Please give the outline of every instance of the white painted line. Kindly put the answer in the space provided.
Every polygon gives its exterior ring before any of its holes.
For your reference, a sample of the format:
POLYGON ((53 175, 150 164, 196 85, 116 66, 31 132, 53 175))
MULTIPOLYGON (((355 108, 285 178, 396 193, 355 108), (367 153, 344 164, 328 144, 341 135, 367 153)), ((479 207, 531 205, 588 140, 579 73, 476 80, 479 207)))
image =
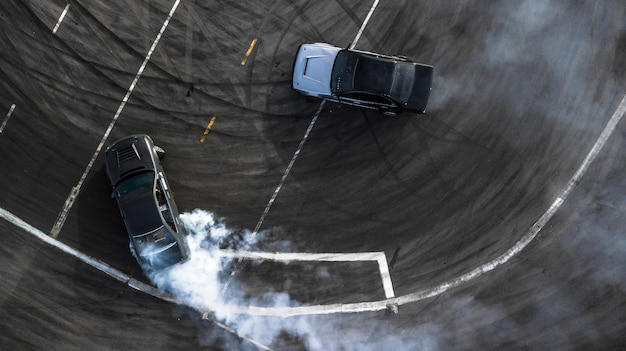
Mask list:
MULTIPOLYGON (((265 208, 253 232, 248 240, 252 241, 257 234, 279 193, 284 183, 300 153, 325 104, 325 99, 320 104, 318 109, 309 125, 305 134, 292 158, 271 198, 265 208)), ((222 290, 222 294, 224 294, 228 288, 233 278, 238 272, 238 268, 241 262, 240 258, 231 273, 228 279, 225 283, 222 290)))
POLYGON ((151 47, 129 88, 111 122, 104 134, 89 163, 76 186, 72 188, 72 190, 65 203, 63 208, 59 214, 55 223, 51 230, 52 237, 56 238, 65 222, 68 214, 87 176, 115 124, 121 114, 135 87, 150 59, 180 2, 180 0, 176 0, 151 47))
POLYGON ((324 106, 326 101, 324 99, 320 104, 301 141, 298 147, 286 169, 283 175, 279 184, 275 190, 255 228, 252 235, 254 235, 258 232, 271 207, 275 201, 283 185, 298 157, 300 153, 322 110, 324 106))
MULTIPOLYGON (((318 109, 309 125, 305 134, 285 171, 279 184, 275 190, 255 228, 252 235, 252 239, 260 229, 261 226, 271 207, 275 201, 283 185, 302 149, 319 116, 327 100, 322 100, 318 109)), ((368 22, 379 1, 380 0, 375 0, 362 26, 350 47, 350 48, 354 48, 360 37, 360 36, 368 22)))
POLYGON ((393 289, 393 286, 388 265, 385 253, 382 251, 377 260, 379 268, 379 272, 381 277, 381 281, 383 282, 383 288, 385 292, 386 298, 391 298, 395 297, 395 293, 393 289))
MULTIPOLYGON (((308 127, 306 132, 288 166, 284 173, 282 178, 279 184, 268 203, 264 211, 253 232, 253 236, 257 233, 275 200, 292 168, 317 120, 325 104, 326 100, 323 100, 320 105, 308 127)), ((350 47, 350 48, 354 48, 360 37, 360 36, 367 24, 379 1, 380 0, 375 0, 371 8, 358 33, 350 47)))
POLYGON ((53 34, 57 34, 56 33, 60 26, 70 7, 70 4, 68 3, 60 16, 55 26, 52 31, 53 34))
POLYGON ((0 133, 2 133, 8 121, 16 107, 16 105, 14 104, 12 104, 7 114, 5 119, 0 127, 0 133))
POLYGON ((137 280, 129 276, 101 261, 85 254, 51 237, 4 209, 0 207, 0 217, 13 224, 23 229, 42 241, 76 258, 92 267, 133 288, 164 300, 176 303, 175 298, 162 293, 152 286, 137 280))
POLYGON ((415 302, 439 295, 451 289, 476 278, 504 264, 523 250, 536 236, 553 216, 568 197, 573 189, 580 181, 605 144, 626 112, 626 94, 601 134, 581 165, 561 193, 541 217, 531 226, 517 243, 497 258, 480 266, 469 272, 435 287, 399 297, 378 301, 358 303, 294 307, 270 308, 243 306, 231 307, 231 310, 238 313, 268 316, 279 316, 286 317, 300 315, 351 313, 386 310, 388 305, 393 304, 401 305, 415 302))
MULTIPOLYGON (((377 301, 356 303, 320 305, 293 307, 267 308, 263 307, 228 305, 229 310, 240 314, 288 317, 292 316, 366 312, 386 310, 388 305, 393 304, 401 305, 415 302, 438 295, 484 274, 505 263, 520 252, 531 242, 564 202, 586 172, 605 144, 626 112, 626 94, 620 104, 591 150, 575 174, 561 193, 547 210, 514 246, 495 259, 463 275, 434 287, 406 295, 377 301)), ((52 238, 0 207, 0 217, 32 234, 41 240, 60 249, 97 269, 137 290, 174 303, 178 303, 175 299, 158 291, 156 288, 136 280, 98 260, 90 257, 52 238)))
POLYGON ((291 261, 315 261, 338 262, 376 261, 379 267, 379 272, 382 280, 386 298, 391 298, 395 296, 389 272, 385 252, 345 253, 280 253, 236 251, 228 250, 217 250, 216 253, 222 257, 244 259, 256 259, 280 261, 286 262, 291 261))
POLYGON ((363 23, 356 36, 349 48, 354 49, 364 30, 371 17, 379 2, 379 0, 375 0, 363 23))
POLYGON ((346 253, 304 253, 272 252, 235 251, 233 250, 216 250, 216 254, 221 257, 233 258, 257 259, 290 262, 288 261, 315 261, 338 262, 376 261, 378 261, 379 257, 385 253, 383 252, 346 253))
MULTIPOLYGON (((272 308, 245 306, 227 305, 229 309, 236 313, 252 315, 289 317, 291 316, 365 312, 386 310, 391 303, 401 305, 415 302, 438 295, 484 274, 507 262, 513 257, 521 252, 537 235, 569 196, 574 187, 578 184, 610 137, 626 112, 626 94, 601 134, 581 165, 561 193, 546 211, 513 247, 492 261, 488 262, 465 274, 435 287, 402 296, 377 301, 357 303, 272 308)), ((56 247, 120 281, 126 282, 130 287, 170 302, 177 303, 175 299, 159 292, 156 288, 136 280, 98 260, 90 257, 52 238, 0 207, 0 217, 24 229, 46 243, 56 247)), ((309 127, 309 132, 318 116, 316 116, 309 127)))
MULTIPOLYGON (((273 350, 269 347, 249 337, 240 334, 234 329, 225 324, 222 323, 212 318, 211 317, 212 322, 223 329, 249 342, 257 347, 262 350, 268 351, 272 351, 273 350)), ((209 319, 207 318, 203 316, 203 319, 209 319)))
MULTIPOLYGON (((41 231, 27 223, 18 217, 4 209, 0 207, 0 217, 33 235, 45 243, 57 248, 96 269, 138 291, 140 291, 157 298, 176 304, 182 304, 182 302, 177 300, 175 296, 161 292, 153 286, 137 280, 99 260, 83 253, 47 235, 41 231)), ((218 321, 212 320, 217 326, 251 343, 264 350, 271 350, 270 348, 244 335, 238 333, 237 331, 218 321)))
MULTIPOLYGON (((282 178, 279 184, 265 208, 249 240, 252 240, 256 235, 270 210, 294 164, 316 122, 327 100, 322 100, 318 109, 308 127, 306 132, 288 166, 284 173, 282 178)), ((358 33, 349 48, 353 49, 356 45, 370 18, 378 4, 380 0, 375 0, 366 17, 358 33)), ((241 261, 240 259, 235 266, 224 286, 222 291, 222 295, 227 290, 233 277, 237 274, 239 265, 241 261)))

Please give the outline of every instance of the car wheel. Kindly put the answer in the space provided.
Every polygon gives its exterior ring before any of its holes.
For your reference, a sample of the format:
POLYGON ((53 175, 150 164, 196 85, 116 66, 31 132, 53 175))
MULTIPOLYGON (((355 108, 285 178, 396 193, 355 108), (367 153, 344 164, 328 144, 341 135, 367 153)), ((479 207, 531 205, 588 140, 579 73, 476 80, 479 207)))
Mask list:
POLYGON ((155 145, 154 148, 154 150, 157 154, 159 159, 162 160, 165 156, 165 151, 164 149, 160 147, 155 145))

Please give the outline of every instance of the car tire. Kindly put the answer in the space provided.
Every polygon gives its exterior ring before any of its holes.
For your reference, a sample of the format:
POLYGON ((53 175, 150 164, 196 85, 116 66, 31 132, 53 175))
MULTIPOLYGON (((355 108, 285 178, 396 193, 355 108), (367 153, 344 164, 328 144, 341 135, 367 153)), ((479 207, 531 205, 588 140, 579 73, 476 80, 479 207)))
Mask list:
POLYGON ((154 151, 156 152, 159 159, 162 160, 165 156, 165 151, 164 149, 160 147, 155 145, 154 147, 154 151))

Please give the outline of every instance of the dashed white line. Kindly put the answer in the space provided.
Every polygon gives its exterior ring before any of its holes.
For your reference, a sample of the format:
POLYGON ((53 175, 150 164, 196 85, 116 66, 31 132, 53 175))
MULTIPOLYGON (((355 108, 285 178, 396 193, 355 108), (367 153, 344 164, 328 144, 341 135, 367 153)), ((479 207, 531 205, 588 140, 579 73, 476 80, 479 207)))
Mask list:
POLYGON ((52 31, 53 34, 57 34, 56 33, 60 26, 68 11, 70 7, 70 6, 69 2, 65 7, 57 22, 52 31))
POLYGON ((108 137, 131 95, 137 83, 149 61, 153 53, 177 8, 181 0, 176 0, 161 28, 149 51, 130 86, 111 122, 104 134, 89 163, 76 186, 72 188, 70 194, 66 200, 63 208, 59 214, 55 223, 51 230, 52 237, 56 238, 65 222, 68 214, 87 176, 108 137))
POLYGON ((0 127, 0 133, 2 133, 9 119, 14 111, 16 107, 16 104, 12 104, 1 126, 0 127))

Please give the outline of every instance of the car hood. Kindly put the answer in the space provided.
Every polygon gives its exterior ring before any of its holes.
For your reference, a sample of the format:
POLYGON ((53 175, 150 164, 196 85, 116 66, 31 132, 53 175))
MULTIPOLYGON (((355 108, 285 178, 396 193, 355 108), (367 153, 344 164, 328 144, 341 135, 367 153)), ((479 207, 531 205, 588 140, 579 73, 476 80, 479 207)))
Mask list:
POLYGON ((327 96, 331 96, 330 85, 330 80, 332 68, 337 54, 341 49, 324 43, 316 43, 314 44, 304 44, 300 46, 297 54, 293 72, 293 88, 296 89, 327 96))
POLYGON ((112 145, 107 148, 105 155, 105 161, 107 165, 107 174, 113 186, 117 185, 120 180, 136 173, 148 171, 155 171, 154 154, 152 148, 152 142, 148 135, 132 135, 117 141, 112 145))

